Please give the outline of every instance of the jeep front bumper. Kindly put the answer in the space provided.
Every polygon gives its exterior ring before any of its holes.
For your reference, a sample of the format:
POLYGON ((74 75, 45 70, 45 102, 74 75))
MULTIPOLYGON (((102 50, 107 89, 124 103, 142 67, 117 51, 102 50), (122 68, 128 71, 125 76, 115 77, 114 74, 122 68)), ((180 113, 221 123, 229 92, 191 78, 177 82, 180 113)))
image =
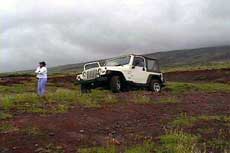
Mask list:
POLYGON ((90 80, 82 80, 84 79, 77 80, 77 83, 87 85, 95 85, 99 83, 102 83, 108 81, 108 78, 106 77, 100 77, 90 80))

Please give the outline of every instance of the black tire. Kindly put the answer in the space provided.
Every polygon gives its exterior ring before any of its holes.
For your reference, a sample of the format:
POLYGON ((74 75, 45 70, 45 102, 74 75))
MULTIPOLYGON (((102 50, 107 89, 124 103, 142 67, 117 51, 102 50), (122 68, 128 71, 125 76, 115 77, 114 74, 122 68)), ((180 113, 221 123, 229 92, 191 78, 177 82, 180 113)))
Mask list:
POLYGON ((116 93, 121 92, 122 88, 122 82, 120 76, 113 76, 110 80, 110 88, 112 92, 116 93))
POLYGON ((162 86, 161 87, 161 82, 159 80, 153 79, 150 81, 149 88, 149 90, 155 92, 159 92, 157 93, 161 92, 162 86))
POLYGON ((81 86, 81 93, 89 93, 90 91, 90 90, 89 86, 85 84, 81 84, 80 88, 81 86))

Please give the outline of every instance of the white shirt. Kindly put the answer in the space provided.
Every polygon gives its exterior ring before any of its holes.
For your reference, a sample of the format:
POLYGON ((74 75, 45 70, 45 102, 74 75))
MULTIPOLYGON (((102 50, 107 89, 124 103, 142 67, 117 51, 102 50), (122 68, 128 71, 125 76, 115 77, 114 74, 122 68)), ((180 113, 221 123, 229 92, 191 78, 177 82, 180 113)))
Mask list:
POLYGON ((41 67, 43 68, 38 67, 35 72, 37 74, 37 78, 47 78, 47 68, 45 67, 41 67))

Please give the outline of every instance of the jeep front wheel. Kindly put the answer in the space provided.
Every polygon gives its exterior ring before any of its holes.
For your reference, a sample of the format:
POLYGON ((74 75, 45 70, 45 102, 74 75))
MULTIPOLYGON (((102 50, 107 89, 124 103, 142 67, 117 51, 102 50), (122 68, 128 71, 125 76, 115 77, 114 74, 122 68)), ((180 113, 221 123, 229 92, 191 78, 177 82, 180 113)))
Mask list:
POLYGON ((152 91, 157 92, 161 92, 161 84, 159 80, 152 79, 150 82, 149 86, 149 90, 152 91))
POLYGON ((120 92, 122 87, 122 83, 120 77, 118 76, 113 76, 110 81, 110 87, 112 91, 112 92, 116 93, 120 92))
POLYGON ((81 84, 80 89, 81 89, 81 93, 84 94, 85 93, 89 93, 90 92, 90 88, 89 85, 83 84, 81 84))

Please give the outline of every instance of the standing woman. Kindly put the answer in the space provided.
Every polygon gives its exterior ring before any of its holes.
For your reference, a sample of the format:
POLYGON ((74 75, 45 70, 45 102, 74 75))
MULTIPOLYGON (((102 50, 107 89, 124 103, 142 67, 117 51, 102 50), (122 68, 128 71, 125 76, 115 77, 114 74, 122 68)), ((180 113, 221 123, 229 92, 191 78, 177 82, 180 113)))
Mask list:
POLYGON ((35 73, 37 74, 38 82, 38 89, 37 91, 39 96, 41 96, 41 97, 45 95, 46 86, 47 82, 47 71, 46 64, 45 62, 41 62, 40 61, 39 66, 36 70, 35 73))

